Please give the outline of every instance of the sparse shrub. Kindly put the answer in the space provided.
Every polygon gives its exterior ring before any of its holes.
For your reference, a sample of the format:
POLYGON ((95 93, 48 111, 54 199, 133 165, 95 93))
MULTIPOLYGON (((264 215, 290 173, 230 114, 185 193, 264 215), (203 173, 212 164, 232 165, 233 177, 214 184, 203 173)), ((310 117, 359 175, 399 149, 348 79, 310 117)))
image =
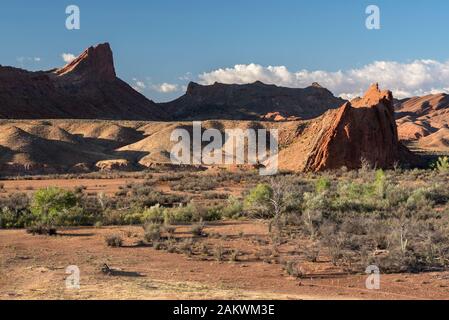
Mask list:
POLYGON ((121 236, 116 234, 112 235, 109 235, 105 237, 105 241, 107 245, 107 246, 112 247, 122 247, 123 243, 123 240, 121 236))
POLYGON ((217 199, 221 200, 225 200, 229 198, 229 195, 224 193, 211 192, 208 192, 204 193, 204 198, 209 200, 213 200, 217 199))
POLYGON ((175 253, 177 252, 177 248, 174 242, 169 242, 165 245, 167 245, 167 252, 170 253, 175 253))
POLYGON ((169 237, 169 238, 173 238, 176 231, 176 227, 168 225, 165 225, 162 227, 162 231, 167 233, 169 237))
POLYGON ((144 240, 150 243, 157 241, 159 241, 161 238, 161 226, 160 224, 152 223, 146 223, 144 227, 144 240))
POLYGON ((203 224, 205 223, 201 222, 200 223, 193 225, 191 229, 191 232, 194 236, 201 237, 205 235, 204 230, 205 225, 203 224))
POLYGON ((82 185, 80 186, 78 186, 74 188, 74 193, 77 194, 82 194, 86 189, 87 191, 87 187, 82 185))
POLYGON ((241 254, 239 250, 232 250, 230 257, 230 261, 233 262, 238 262, 239 260, 239 258, 241 254))
POLYGON ((200 249, 201 254, 206 255, 204 256, 209 256, 210 254, 208 245, 204 243, 202 243, 199 249, 200 249))
POLYGON ((371 162, 371 161, 364 157, 361 157, 360 161, 361 165, 359 172, 363 174, 370 172, 373 168, 374 166, 371 162))
POLYGON ((161 224, 165 221, 164 220, 165 209, 158 204, 156 204, 156 205, 150 208, 145 210, 143 213, 143 220, 146 222, 156 223, 161 224))
POLYGON ((449 171, 449 157, 445 156, 443 157, 439 157, 437 161, 435 162, 434 167, 437 171, 444 173, 448 173, 449 171))
POLYGON ((304 253, 306 261, 313 262, 315 262, 314 263, 318 261, 318 259, 320 252, 320 247, 318 244, 314 244, 314 245, 309 246, 305 249, 304 253))
POLYGON ((179 247, 179 250, 184 254, 185 254, 190 257, 191 256, 193 255, 194 251, 193 252, 194 241, 191 239, 185 239, 181 244, 179 247))
POLYGON ((428 195, 428 191, 422 188, 418 189, 414 190, 408 198, 406 202, 406 205, 408 209, 415 210, 423 207, 430 206, 431 204, 427 197, 428 195))
POLYGON ((331 183, 328 178, 322 177, 316 182, 315 187, 315 189, 317 193, 321 193, 325 192, 329 190, 331 186, 331 183))
POLYGON ((95 222, 94 226, 95 228, 99 228, 103 227, 103 223, 100 221, 96 221, 98 222, 95 222))
POLYGON ((46 225, 38 224, 34 225, 27 228, 27 233, 34 235, 44 235, 53 236, 57 235, 57 231, 56 228, 50 227, 46 225))
POLYGON ((226 204, 223 208, 222 211, 223 217, 230 219, 236 219, 242 216, 243 212, 243 204, 240 200, 235 197, 231 196, 228 200, 226 204))
POLYGON ((223 262, 225 258, 225 252, 224 248, 220 245, 214 248, 214 255, 215 259, 219 262, 223 262))
POLYGON ((186 179, 176 181, 170 182, 170 186, 173 191, 186 191, 190 192, 209 191, 215 189, 218 185, 217 181, 207 176, 197 175, 191 175, 186 179))
POLYGON ((286 262, 285 263, 284 268, 287 273, 288 274, 296 278, 301 278, 305 275, 304 274, 301 269, 298 265, 298 262, 294 261, 288 261, 286 262))

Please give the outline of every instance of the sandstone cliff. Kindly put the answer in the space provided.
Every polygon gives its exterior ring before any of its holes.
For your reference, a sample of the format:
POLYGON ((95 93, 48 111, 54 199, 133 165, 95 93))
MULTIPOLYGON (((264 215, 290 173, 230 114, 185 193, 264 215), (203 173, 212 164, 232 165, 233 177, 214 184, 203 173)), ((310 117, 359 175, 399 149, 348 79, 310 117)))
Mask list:
POLYGON ((63 118, 76 119, 109 119, 132 120, 161 120, 167 117, 166 113, 156 104, 137 92, 116 76, 113 59, 113 54, 108 43, 89 48, 73 61, 62 68, 44 72, 32 72, 10 67, 0 67, 0 118, 7 119, 59 119, 63 118))

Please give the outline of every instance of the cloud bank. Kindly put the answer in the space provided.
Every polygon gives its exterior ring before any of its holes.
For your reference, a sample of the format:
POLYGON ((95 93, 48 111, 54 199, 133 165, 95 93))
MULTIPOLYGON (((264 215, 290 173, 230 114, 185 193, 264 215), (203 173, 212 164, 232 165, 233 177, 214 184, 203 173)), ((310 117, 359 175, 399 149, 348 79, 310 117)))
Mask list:
POLYGON ((262 66, 257 64, 237 65, 232 68, 219 69, 199 75, 199 83, 204 84, 212 84, 216 82, 231 84, 242 84, 260 81, 269 84, 290 87, 306 87, 316 82, 329 89, 336 95, 349 99, 362 95, 371 84, 377 82, 384 88, 392 90, 396 98, 402 98, 441 92, 449 93, 449 61, 443 62, 422 59, 407 63, 402 63, 391 61, 376 61, 363 67, 333 72, 319 70, 315 71, 303 70, 294 72, 283 66, 262 66))

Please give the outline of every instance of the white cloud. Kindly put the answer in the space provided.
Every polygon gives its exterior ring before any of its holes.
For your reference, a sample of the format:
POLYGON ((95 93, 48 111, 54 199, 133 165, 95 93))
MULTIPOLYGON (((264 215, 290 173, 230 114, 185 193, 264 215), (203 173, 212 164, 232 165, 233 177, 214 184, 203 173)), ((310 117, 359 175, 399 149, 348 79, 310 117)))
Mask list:
POLYGON ((397 98, 403 98, 418 95, 423 95, 438 92, 444 92, 449 93, 449 61, 443 62, 422 59, 407 63, 402 63, 391 61, 376 61, 359 68, 332 72, 319 70, 315 71, 303 70, 292 72, 284 66, 271 66, 265 67, 257 64, 237 65, 232 68, 220 69, 199 75, 200 83, 205 84, 211 84, 217 82, 230 84, 234 83, 239 84, 251 83, 258 80, 270 84, 289 87, 307 87, 316 81, 337 95, 349 99, 363 94, 370 84, 377 82, 384 88, 392 90, 397 98))
POLYGON ((170 93, 175 92, 179 90, 179 86, 177 84, 163 83, 162 84, 158 84, 154 85, 151 86, 153 90, 163 93, 170 93))
POLYGON ((61 56, 64 61, 64 62, 69 63, 76 59, 76 56, 74 54, 68 53, 63 53, 61 56))

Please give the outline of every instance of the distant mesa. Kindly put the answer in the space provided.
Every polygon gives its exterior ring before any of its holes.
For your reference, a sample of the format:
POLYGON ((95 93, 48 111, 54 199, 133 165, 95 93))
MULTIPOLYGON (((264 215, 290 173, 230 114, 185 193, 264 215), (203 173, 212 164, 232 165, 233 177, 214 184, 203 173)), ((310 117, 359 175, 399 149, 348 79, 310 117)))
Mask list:
POLYGON ((304 89, 279 87, 257 81, 251 84, 235 85, 216 83, 206 86, 192 82, 188 85, 186 94, 171 102, 158 104, 148 99, 117 77, 111 47, 107 42, 89 48, 65 66, 48 71, 31 72, 11 67, 0 67, 0 100, 2 104, 0 111, 0 118, 11 119, 81 119, 175 121, 182 120, 208 120, 212 119, 231 120, 291 121, 298 119, 312 119, 331 109, 337 108, 345 101, 335 96, 328 90, 315 83, 304 89))
POLYGON ((328 110, 337 108, 346 101, 334 96, 330 91, 315 83, 306 88, 289 88, 266 84, 259 81, 251 84, 229 84, 215 83, 211 85, 202 85, 192 82, 188 85, 185 95, 171 102, 161 104, 172 116, 172 120, 209 120, 213 119, 232 120, 276 120, 267 115, 276 114, 287 119, 311 119, 321 115, 328 110))
POLYGON ((0 100, 2 104, 0 110, 0 118, 11 119, 110 119, 131 120, 162 120, 167 118, 166 113, 159 106, 131 88, 128 84, 116 77, 112 52, 109 44, 105 43, 94 47, 90 47, 74 60, 62 68, 44 72, 30 72, 20 69, 9 67, 0 67, 0 100))

